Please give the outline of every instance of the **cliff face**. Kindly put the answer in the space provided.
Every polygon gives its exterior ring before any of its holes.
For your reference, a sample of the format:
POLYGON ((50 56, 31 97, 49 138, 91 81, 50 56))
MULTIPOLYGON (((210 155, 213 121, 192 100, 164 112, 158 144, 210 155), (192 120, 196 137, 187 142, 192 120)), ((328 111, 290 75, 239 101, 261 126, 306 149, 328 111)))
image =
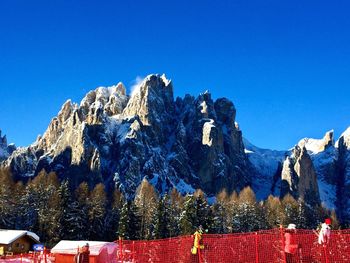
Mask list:
POLYGON ((281 195, 283 196, 288 193, 292 194, 297 200, 299 198, 310 204, 316 204, 320 202, 319 191, 316 173, 313 163, 305 147, 300 148, 299 146, 294 146, 293 153, 291 157, 287 157, 283 164, 283 168, 281 173, 282 181, 281 195))
POLYGON ((190 192, 197 188, 201 188, 209 194, 214 194, 223 188, 239 190, 251 182, 249 171, 250 164, 244 152, 241 132, 235 122, 236 111, 233 103, 225 99, 212 100, 211 96, 207 91, 196 98, 188 95, 174 100, 172 83, 163 75, 149 75, 128 97, 124 86, 120 83, 113 87, 97 89, 88 93, 78 105, 68 100, 62 107, 57 116, 53 118, 44 135, 29 147, 18 149, 10 156, 6 156, 6 160, 3 165, 11 167, 16 179, 34 176, 42 169, 57 172, 61 178, 67 178, 76 183, 85 180, 91 183, 103 182, 108 186, 116 185, 131 196, 143 178, 147 178, 161 193, 174 187, 183 192, 190 192))
POLYGON ((213 100, 209 92, 205 92, 197 97, 187 95, 183 98, 173 99, 173 83, 163 75, 149 75, 128 96, 122 83, 107 88, 101 87, 87 93, 79 105, 68 100, 62 107, 57 116, 52 119, 45 133, 30 146, 16 149, 13 145, 7 146, 6 136, 0 136, 0 165, 10 167, 16 180, 24 180, 37 174, 44 168, 47 172, 55 171, 61 179, 69 178, 74 185, 86 180, 92 185, 99 182, 104 182, 108 189, 117 186, 129 196, 133 196, 138 185, 145 178, 155 186, 159 192, 165 192, 174 187, 184 194, 200 188, 210 196, 215 194, 224 188, 238 191, 251 184, 259 199, 265 199, 270 194, 281 196, 290 193, 296 198, 300 198, 311 205, 322 202, 330 208, 335 208, 343 221, 350 220, 350 128, 334 143, 333 131, 327 132, 322 140, 303 138, 291 151, 277 151, 258 148, 242 138, 242 132, 236 122, 236 108, 232 102, 224 98, 213 100))

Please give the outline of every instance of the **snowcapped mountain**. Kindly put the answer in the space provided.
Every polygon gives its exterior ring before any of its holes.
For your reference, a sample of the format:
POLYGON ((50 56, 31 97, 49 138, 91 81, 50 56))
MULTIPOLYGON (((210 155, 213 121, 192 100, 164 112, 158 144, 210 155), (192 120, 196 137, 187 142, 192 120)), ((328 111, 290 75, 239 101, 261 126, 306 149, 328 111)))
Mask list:
POLYGON ((206 92, 195 98, 189 95, 174 100, 172 82, 163 75, 149 75, 134 90, 129 97, 122 83, 107 88, 101 87, 89 92, 78 105, 68 100, 62 107, 57 116, 53 118, 44 135, 39 137, 30 147, 17 149, 2 165, 9 166, 17 179, 24 179, 29 176, 35 176, 41 170, 54 171, 62 178, 68 178, 76 184, 84 180, 92 184, 103 181, 108 188, 115 185, 128 194, 132 195, 143 178, 147 178, 159 191, 163 192, 175 187, 182 192, 192 192, 199 187, 211 196, 224 188, 231 190, 239 190, 250 182, 250 164, 244 152, 241 132, 235 122, 236 110, 232 102, 224 98, 213 101, 210 94, 206 92))
POLYGON ((285 158, 291 152, 287 151, 280 151, 267 149, 263 149, 255 146, 249 142, 246 138, 244 138, 245 152, 247 155, 254 168, 254 176, 252 182, 253 188, 255 191, 257 198, 261 200, 265 199, 271 194, 278 196, 280 195, 280 188, 279 186, 282 167, 282 164, 285 158))
POLYGON ((1 134, 2 133, 0 129, 0 161, 0 162, 8 158, 13 151, 15 150, 15 146, 12 144, 8 145, 7 143, 7 139, 5 135, 3 137, 1 134))
POLYGON ((209 196, 213 196, 225 187, 229 191, 238 191, 250 184, 259 199, 264 199, 270 194, 281 196, 289 193, 308 202, 323 202, 330 208, 335 208, 342 219, 350 220, 350 128, 342 134, 338 141, 334 142, 333 131, 327 132, 323 139, 304 138, 291 150, 277 151, 256 147, 247 140, 242 138, 242 132, 235 121, 236 111, 234 104, 226 98, 221 98, 214 101, 209 92, 204 92, 196 98, 190 95, 174 99, 172 82, 163 75, 149 75, 128 95, 122 82, 110 87, 100 87, 87 93, 79 105, 69 100, 65 102, 56 117, 52 119, 46 131, 30 146, 16 149, 7 145, 6 138, 0 136, 0 156, 1 166, 10 167, 15 179, 22 180, 35 176, 44 168, 47 172, 55 171, 61 179, 69 179, 74 186, 85 180, 92 185, 102 181, 108 189, 116 186, 129 196, 133 196, 138 186, 145 177, 161 193, 175 187, 182 193, 194 192, 199 187, 209 196))

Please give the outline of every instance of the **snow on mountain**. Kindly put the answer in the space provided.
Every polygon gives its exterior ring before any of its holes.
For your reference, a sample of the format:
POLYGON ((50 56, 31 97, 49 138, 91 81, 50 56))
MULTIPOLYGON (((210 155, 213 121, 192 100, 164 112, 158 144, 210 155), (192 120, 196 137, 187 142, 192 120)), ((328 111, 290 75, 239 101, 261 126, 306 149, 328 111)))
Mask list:
MULTIPOLYGON (((196 97, 190 95, 174 100, 172 82, 163 75, 152 74, 137 83, 131 93, 127 96, 125 87, 122 83, 109 87, 100 87, 87 93, 78 105, 67 99, 57 116, 52 119, 46 131, 30 146, 16 149, 7 145, 6 137, 0 137, 0 165, 10 167, 15 178, 19 180, 34 176, 44 169, 48 172, 55 171, 61 179, 68 178, 76 185, 85 180, 92 185, 102 181, 109 190, 115 185, 131 197, 144 177, 153 184, 159 192, 165 192, 175 187, 182 193, 192 193, 199 187, 209 196, 213 196, 225 188, 229 191, 239 191, 247 185, 251 185, 258 199, 265 199, 270 194, 280 197, 283 165, 288 155, 290 173, 297 172, 304 178, 296 180, 312 186, 311 190, 319 193, 321 201, 332 209, 343 197, 350 199, 350 144, 350 127, 343 133, 338 141, 334 144, 333 131, 328 131, 322 139, 303 138, 293 150, 281 151, 258 148, 242 137, 242 133, 236 120, 236 109, 233 103, 224 97, 213 101, 208 90, 196 97), (335 196, 339 191, 341 196, 335 196)), ((344 202, 344 207, 348 209, 350 220, 350 202, 344 202)), ((299 186, 289 188, 308 190, 299 186)))
POLYGON ((323 151, 329 146, 334 145, 334 138, 333 140, 334 131, 332 130, 330 131, 328 131, 322 139, 305 138, 301 140, 298 142, 298 146, 301 148, 305 147, 309 153, 314 154, 316 154, 323 151))
POLYGON ((335 144, 335 145, 338 149, 339 146, 339 142, 341 138, 342 138, 342 139, 344 143, 344 145, 346 145, 349 150, 350 148, 350 125, 340 136, 336 143, 335 144))
POLYGON ((182 193, 192 192, 199 187, 209 194, 215 194, 225 187, 229 190, 239 190, 250 182, 249 163, 243 149, 242 134, 235 122, 236 111, 233 103, 226 99, 220 99, 213 101, 209 92, 202 93, 197 98, 187 95, 174 101, 172 82, 163 75, 152 74, 140 81, 130 96, 126 95, 126 89, 122 83, 109 87, 100 87, 87 93, 79 105, 68 100, 63 105, 57 116, 52 119, 46 131, 31 146, 17 150, 6 160, 5 165, 11 167, 13 173, 18 179, 35 175, 43 168, 48 172, 55 171, 61 179, 70 178, 71 182, 77 184, 83 180, 91 184, 103 181, 108 189, 116 186, 128 194, 132 195, 144 177, 154 185, 159 192, 165 192, 175 186, 182 193))
POLYGON ((307 150, 313 163, 317 176, 320 198, 323 203, 329 208, 335 208, 336 196, 336 188, 337 178, 336 174, 338 155, 338 151, 335 146, 333 135, 334 133, 332 129, 326 133, 322 139, 305 138, 299 141, 298 144, 299 147, 305 147, 307 150))
POLYGON ((16 148, 17 147, 13 144, 9 144, 8 146, 6 136, 1 136, 1 129, 0 131, 0 162, 7 159, 12 153, 16 148))
POLYGON ((279 197, 279 191, 278 187, 274 187, 275 183, 275 179, 274 178, 281 168, 281 164, 282 164, 285 157, 290 152, 286 151, 280 151, 267 149, 263 149, 255 146, 249 142, 245 137, 243 140, 245 148, 245 152, 247 155, 255 170, 255 176, 252 181, 255 192, 258 199, 266 199, 269 194, 273 194, 279 197))

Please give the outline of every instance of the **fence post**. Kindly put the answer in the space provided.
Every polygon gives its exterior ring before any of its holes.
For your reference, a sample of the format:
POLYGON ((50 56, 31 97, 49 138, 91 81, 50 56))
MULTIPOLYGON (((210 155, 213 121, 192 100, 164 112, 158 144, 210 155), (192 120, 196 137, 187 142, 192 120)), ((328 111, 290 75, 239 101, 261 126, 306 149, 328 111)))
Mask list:
POLYGON ((198 250, 198 255, 199 263, 202 263, 201 256, 201 250, 199 245, 198 250))
POLYGON ((327 252, 326 245, 323 245, 323 249, 325 257, 326 263, 329 263, 328 255, 327 252))
POLYGON ((121 262, 121 263, 125 262, 123 260, 123 246, 122 237, 119 237, 119 251, 121 262))
POLYGON ((258 243, 258 232, 255 232, 255 244, 256 250, 255 248, 256 256, 256 263, 259 263, 259 258, 258 243))
POLYGON ((20 262, 21 263, 22 263, 22 259, 23 253, 21 253, 20 262))
POLYGON ((133 241, 132 244, 132 262, 135 262, 135 241, 133 241))
POLYGON ((285 246, 284 233, 284 229, 282 225, 280 225, 280 232, 282 244, 283 260, 284 263, 288 262, 286 260, 285 246))

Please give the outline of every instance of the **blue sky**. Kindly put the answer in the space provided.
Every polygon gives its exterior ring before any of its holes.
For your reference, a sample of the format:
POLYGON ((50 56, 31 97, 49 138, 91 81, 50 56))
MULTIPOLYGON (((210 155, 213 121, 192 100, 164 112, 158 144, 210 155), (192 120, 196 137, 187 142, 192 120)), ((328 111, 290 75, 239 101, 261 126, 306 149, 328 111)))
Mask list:
POLYGON ((196 95, 208 89, 214 98, 227 97, 233 101, 237 109, 237 119, 245 137, 258 146, 277 149, 290 148, 304 137, 320 138, 327 130, 334 129, 337 137, 350 125, 350 1, 234 1, 211 1, 207 0, 195 1, 90 1, 37 1, 1 0, 0 8, 0 128, 7 136, 9 141, 23 146, 31 143, 42 133, 67 99, 79 102, 86 92, 99 86, 108 86, 121 81, 130 88, 137 76, 145 76, 151 73, 164 73, 173 80, 176 97, 188 93, 196 95))

